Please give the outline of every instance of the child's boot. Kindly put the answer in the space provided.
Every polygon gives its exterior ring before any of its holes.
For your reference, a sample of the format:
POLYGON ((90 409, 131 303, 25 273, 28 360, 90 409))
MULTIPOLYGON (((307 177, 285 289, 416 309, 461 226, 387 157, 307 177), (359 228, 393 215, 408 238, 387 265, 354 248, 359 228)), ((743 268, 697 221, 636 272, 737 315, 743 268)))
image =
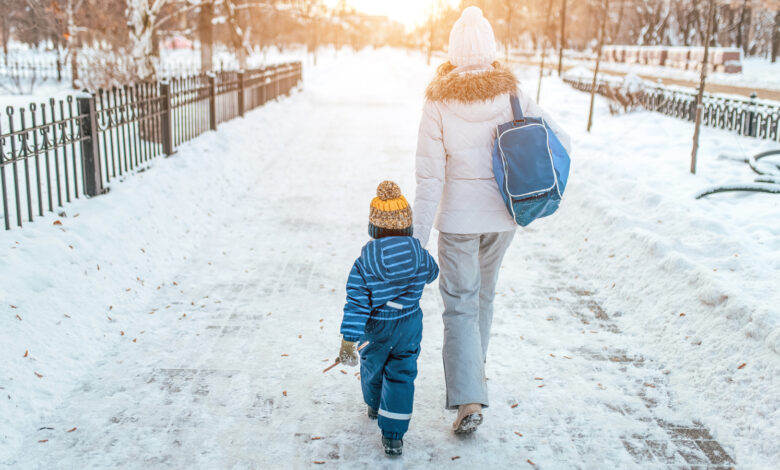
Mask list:
POLYGON ((383 434, 382 438, 382 442, 386 455, 391 456, 398 456, 402 455, 403 449, 403 439, 394 439, 387 437, 386 438, 383 434))

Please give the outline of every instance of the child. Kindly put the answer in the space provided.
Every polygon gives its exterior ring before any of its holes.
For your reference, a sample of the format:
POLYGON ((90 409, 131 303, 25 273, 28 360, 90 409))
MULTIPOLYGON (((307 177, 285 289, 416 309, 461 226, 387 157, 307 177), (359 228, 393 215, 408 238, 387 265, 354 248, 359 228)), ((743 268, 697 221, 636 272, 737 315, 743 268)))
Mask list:
POLYGON ((435 281, 439 271, 436 262, 412 235, 412 211, 399 188, 394 182, 384 181, 378 186, 377 197, 370 202, 369 233, 372 239, 362 249, 362 253, 352 267, 347 284, 347 297, 341 329, 343 337, 339 357, 342 363, 352 366, 358 363, 357 341, 370 343, 362 351, 360 375, 362 390, 369 418, 377 420, 382 433, 382 441, 386 455, 401 455, 403 446, 402 438, 408 427, 413 405, 414 381, 417 374, 416 360, 419 354, 422 331, 422 313, 419 303, 425 285, 435 281))

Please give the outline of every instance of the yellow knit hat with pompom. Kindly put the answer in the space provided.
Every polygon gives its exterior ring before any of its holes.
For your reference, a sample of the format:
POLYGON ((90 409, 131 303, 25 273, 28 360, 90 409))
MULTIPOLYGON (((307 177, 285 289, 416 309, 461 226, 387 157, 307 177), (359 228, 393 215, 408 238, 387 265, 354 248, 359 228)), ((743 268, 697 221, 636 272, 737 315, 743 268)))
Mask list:
POLYGON ((412 236, 412 210, 397 184, 391 181, 384 181, 377 187, 377 196, 371 201, 369 219, 369 233, 372 238, 380 238, 386 236, 412 236))

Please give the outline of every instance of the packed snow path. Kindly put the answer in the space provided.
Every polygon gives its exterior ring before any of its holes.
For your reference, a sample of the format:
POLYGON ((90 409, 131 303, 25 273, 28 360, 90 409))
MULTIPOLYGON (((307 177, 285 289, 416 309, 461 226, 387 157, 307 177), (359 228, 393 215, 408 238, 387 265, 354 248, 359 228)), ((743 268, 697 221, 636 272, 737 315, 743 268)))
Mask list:
MULTIPOLYGON (((366 418, 355 369, 342 367, 321 373, 337 354, 346 275, 366 238, 368 203, 379 180, 396 179, 411 201, 414 187, 413 160, 421 89, 430 70, 399 52, 332 59, 305 81, 305 91, 224 126, 143 175, 133 176, 101 201, 132 199, 121 187, 140 177, 158 183, 178 158, 212 162, 207 175, 195 165, 176 169, 195 178, 187 187, 160 187, 175 205, 144 208, 161 227, 150 226, 139 206, 127 209, 140 231, 130 245, 100 247, 166 260, 165 271, 139 260, 139 278, 128 268, 120 281, 58 292, 74 309, 61 323, 92 315, 101 334, 100 346, 72 349, 74 384, 35 400, 58 399, 17 436, 18 451, 0 463, 13 468, 224 468, 247 469, 327 467, 360 468, 464 468, 481 465, 493 468, 743 468, 735 442, 757 469, 776 449, 776 443, 738 440, 723 441, 702 414, 719 424, 714 405, 699 405, 698 397, 711 398, 699 378, 679 374, 679 369, 699 370, 697 352, 672 363, 653 333, 635 325, 655 314, 658 324, 689 321, 684 314, 640 306, 638 311, 616 310, 602 300, 617 296, 614 283, 583 274, 592 268, 581 261, 608 255, 587 249, 588 233, 577 230, 583 219, 552 236, 549 221, 519 232, 505 260, 500 280, 487 369, 492 403, 477 434, 456 438, 449 429, 454 414, 444 410, 441 304, 436 283, 423 295, 424 332, 413 418, 402 459, 388 460, 382 454, 376 423, 366 418), (94 312, 91 299, 114 299, 94 312), (169 210, 170 224, 154 214, 169 210)), ((81 242, 76 219, 65 219, 64 244, 81 242)), ((37 386, 59 374, 41 358, 34 358, 43 378, 31 378, 37 386)), ((108 252, 84 264, 92 280, 113 267, 95 266, 108 252)), ((682 343, 691 349, 686 323, 670 323, 682 343)), ((770 382, 777 358, 767 353, 760 361, 770 382)), ((739 371, 730 363, 716 387, 739 371)), ((749 415, 746 419, 768 434, 767 423, 749 415)), ((756 378, 749 388, 765 394, 767 385, 756 378)), ((86 215, 99 198, 76 208, 86 215)), ((765 349, 759 345, 742 347, 744 354, 765 349)), ((630 281, 628 272, 613 278, 620 284, 630 281)), ((559 221, 576 214, 562 210, 559 221)), ((21 312, 27 323, 34 314, 21 312)))

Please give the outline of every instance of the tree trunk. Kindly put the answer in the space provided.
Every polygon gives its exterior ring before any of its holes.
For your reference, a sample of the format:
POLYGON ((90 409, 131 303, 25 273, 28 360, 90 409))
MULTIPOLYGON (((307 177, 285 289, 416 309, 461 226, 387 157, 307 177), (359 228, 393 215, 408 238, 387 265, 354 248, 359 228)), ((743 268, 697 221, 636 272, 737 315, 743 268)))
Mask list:
POLYGON ((212 23, 214 12, 214 7, 213 3, 209 1, 201 4, 199 16, 199 37, 201 46, 200 50, 201 66, 201 71, 206 72, 211 71, 213 67, 213 27, 212 23))
POLYGON ((780 11, 778 11, 775 16, 774 22, 774 26, 772 34, 771 57, 772 64, 776 62, 777 58, 780 54, 780 11))
POLYGON ((71 74, 71 88, 75 90, 78 89, 78 82, 79 78, 78 67, 78 51, 75 47, 70 49, 71 74))
POLYGON ((8 47, 10 32, 7 15, 0 15, 0 33, 2 33, 2 45, 5 63, 7 64, 8 60, 8 47))
POLYGON ((609 0, 604 0, 604 7, 602 17, 602 22, 599 35, 597 54, 595 69, 592 82, 589 113, 587 128, 587 132, 590 132, 592 127, 595 97, 597 80, 605 37, 609 8, 609 0))
POLYGON ((558 68, 558 75, 561 76, 562 74, 563 60, 564 50, 566 46, 566 42, 565 29, 566 22, 567 0, 562 0, 561 18, 560 33, 559 55, 558 68))
POLYGON ((709 4, 707 16, 707 25, 705 41, 704 57, 702 61, 702 65, 700 79, 700 83, 697 96, 697 100, 695 126, 693 140, 693 145, 691 157, 691 165, 690 170, 692 174, 696 174, 696 168, 700 129, 703 105, 703 97, 706 81, 708 64, 708 58, 710 39, 712 35, 714 19, 715 4, 714 0, 709 0, 709 4))
POLYGON ((536 99, 537 103, 540 101, 540 95, 543 76, 544 70, 546 51, 547 37, 547 30, 549 29, 550 21, 552 17, 552 6, 553 0, 549 0, 547 7, 547 16, 544 25, 544 30, 543 30, 540 42, 541 46, 541 55, 540 68, 536 99))
POLYGON ((511 45, 511 36, 512 4, 505 4, 505 8, 507 13, 506 20, 506 27, 505 54, 505 63, 509 64, 509 57, 511 45))
POLYGON ((432 14, 429 23, 429 36, 427 54, 427 65, 430 65, 431 63, 433 49, 434 33, 435 35, 434 18, 432 14))
POLYGON ((624 14, 626 1, 625 0, 621 0, 621 3, 614 29, 611 35, 610 34, 610 39, 612 42, 617 41, 618 35, 620 31, 620 28, 622 24, 624 14))

